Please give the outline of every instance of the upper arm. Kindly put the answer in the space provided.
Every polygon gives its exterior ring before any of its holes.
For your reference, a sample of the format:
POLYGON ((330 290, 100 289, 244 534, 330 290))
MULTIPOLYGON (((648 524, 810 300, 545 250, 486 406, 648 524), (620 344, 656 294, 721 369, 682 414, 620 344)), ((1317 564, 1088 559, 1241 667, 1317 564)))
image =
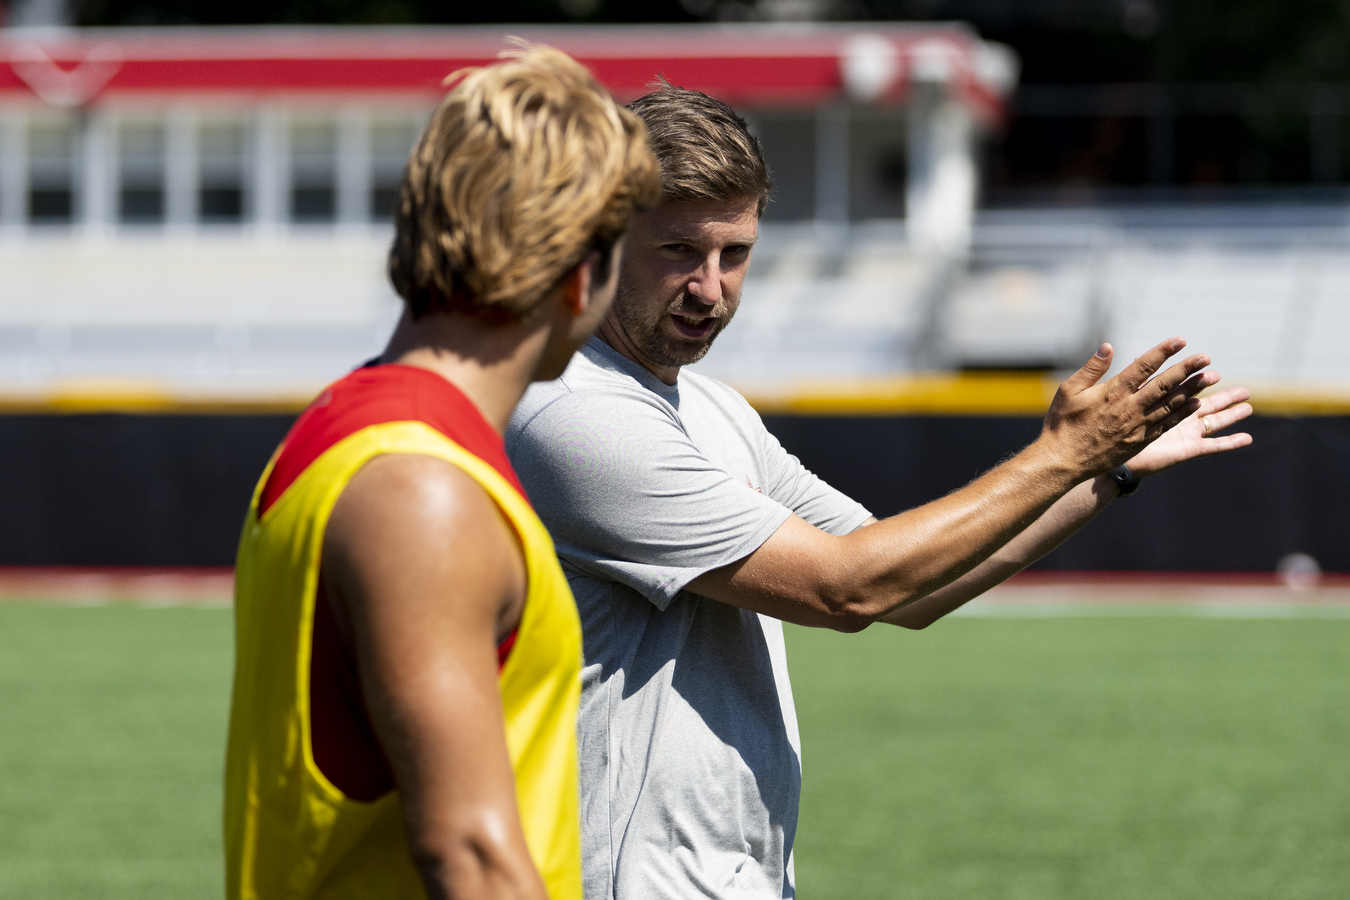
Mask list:
POLYGON ((496 641, 518 615, 525 589, 525 566, 512 530, 486 492, 464 472, 444 461, 426 456, 392 455, 377 457, 354 476, 335 505, 324 538, 322 574, 336 613, 348 623, 363 691, 374 729, 393 768, 419 862, 451 879, 475 876, 474 858, 500 863, 497 868, 528 889, 535 875, 521 831, 497 682, 496 641))
POLYGON ((696 576, 744 557, 764 542, 791 514, 785 507, 710 462, 666 409, 642 398, 594 392, 565 395, 534 416, 510 444, 512 458, 538 512, 552 534, 560 556, 573 567, 592 576, 625 584, 663 608, 696 576))
POLYGON ((794 515, 790 517, 765 541, 745 557, 702 574, 689 583, 689 589, 715 600, 796 624, 848 631, 862 630, 871 620, 852 615, 849 604, 848 551, 846 539, 827 533, 794 515))

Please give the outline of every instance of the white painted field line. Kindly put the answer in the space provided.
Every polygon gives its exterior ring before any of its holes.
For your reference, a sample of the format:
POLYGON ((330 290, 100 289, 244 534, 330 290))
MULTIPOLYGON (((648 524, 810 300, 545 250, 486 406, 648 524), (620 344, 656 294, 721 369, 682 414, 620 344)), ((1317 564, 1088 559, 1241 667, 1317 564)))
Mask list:
POLYGON ((1257 619, 1310 618, 1335 619, 1350 618, 1350 588, 1341 580, 1298 589, 1275 583, 1234 583, 1183 581, 1142 582, 1126 580, 1100 579, 1091 581, 1036 581, 1013 582, 997 587, 955 613, 962 616, 1000 618, 1179 616, 1205 618, 1257 619))
POLYGON ((1216 602, 1194 603, 1185 602, 1129 603, 1097 602, 1093 601, 1040 603, 1027 601, 1007 602, 976 600, 951 614, 958 617, 1023 619, 1028 618, 1110 618, 1177 617, 1227 619, 1350 619, 1350 605, 1310 603, 1228 603, 1216 602))

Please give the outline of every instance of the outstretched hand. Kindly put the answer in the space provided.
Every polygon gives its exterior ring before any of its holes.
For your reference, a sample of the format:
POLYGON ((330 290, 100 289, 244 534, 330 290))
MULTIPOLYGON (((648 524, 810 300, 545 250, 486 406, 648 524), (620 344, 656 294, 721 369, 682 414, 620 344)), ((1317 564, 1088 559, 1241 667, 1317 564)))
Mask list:
POLYGON ((1050 440, 1070 465, 1085 475, 1101 473, 1141 453, 1146 447, 1201 408, 1196 395, 1219 380, 1217 375, 1200 371, 1210 364, 1209 357, 1197 353, 1161 372, 1164 362, 1185 347, 1186 341, 1172 337, 1137 358, 1117 376, 1102 384, 1097 384, 1110 367, 1113 351, 1109 344, 1103 344, 1095 356, 1061 385, 1047 414, 1043 436, 1050 440))
POLYGON ((1199 409, 1127 462, 1133 472, 1140 477, 1156 474, 1186 460, 1225 452, 1247 446, 1252 443, 1251 434, 1243 433, 1219 436, 1219 433, 1252 414, 1253 408, 1247 401, 1251 394, 1246 388, 1239 387, 1229 389, 1201 399, 1199 409))

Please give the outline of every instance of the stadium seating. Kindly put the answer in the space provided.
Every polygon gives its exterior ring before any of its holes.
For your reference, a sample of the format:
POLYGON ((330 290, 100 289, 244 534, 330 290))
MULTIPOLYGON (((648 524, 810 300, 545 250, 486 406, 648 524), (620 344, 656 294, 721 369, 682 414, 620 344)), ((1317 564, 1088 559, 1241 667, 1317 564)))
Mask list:
POLYGON ((807 228, 766 228, 757 269, 746 285, 743 319, 701 365, 705 371, 732 379, 851 377, 928 368, 1076 368, 1101 339, 1113 341, 1119 352, 1116 369, 1163 337, 1178 333, 1215 359, 1228 381, 1335 388, 1350 384, 1350 356, 1343 348, 1350 329, 1350 218, 1341 209, 1311 206, 1194 208, 1177 206, 1145 209, 1003 210, 981 213, 970 258, 944 277, 941 261, 906 251, 901 224, 863 223, 831 241, 814 240, 807 228))
MULTIPOLYGON (((1124 363, 1161 337, 1181 333, 1214 358, 1231 381, 1332 386, 1350 383, 1350 358, 1342 344, 1350 329, 1350 228, 1343 215, 1313 208, 1268 209, 1231 208, 1199 220, 1189 208, 1147 211, 995 211, 981 215, 970 259, 953 263, 908 248, 902 222, 856 223, 850 227, 765 223, 736 325, 725 334, 699 369, 734 382, 863 377, 953 367, 1062 369, 1076 366, 1100 339, 1116 343, 1124 363)), ((383 272, 389 229, 373 225, 363 228, 297 228, 270 234, 238 230, 178 237, 124 233, 97 239, 35 232, 18 241, 0 241, 0 264, 8 274, 0 308, 0 387, 7 396, 42 395, 100 385, 190 397, 299 398, 379 351, 399 311, 383 272)))

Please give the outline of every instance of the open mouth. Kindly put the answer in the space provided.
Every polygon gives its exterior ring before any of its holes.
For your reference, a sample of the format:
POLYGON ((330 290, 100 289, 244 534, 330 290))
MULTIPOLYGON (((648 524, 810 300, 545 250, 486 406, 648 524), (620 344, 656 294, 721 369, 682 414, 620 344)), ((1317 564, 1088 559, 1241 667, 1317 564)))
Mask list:
POLYGON ((676 314, 672 314, 671 319, 679 333, 687 338, 696 339, 706 337, 713 331, 716 323, 716 317, 710 316, 688 316, 676 314))

